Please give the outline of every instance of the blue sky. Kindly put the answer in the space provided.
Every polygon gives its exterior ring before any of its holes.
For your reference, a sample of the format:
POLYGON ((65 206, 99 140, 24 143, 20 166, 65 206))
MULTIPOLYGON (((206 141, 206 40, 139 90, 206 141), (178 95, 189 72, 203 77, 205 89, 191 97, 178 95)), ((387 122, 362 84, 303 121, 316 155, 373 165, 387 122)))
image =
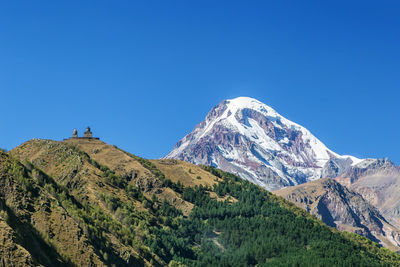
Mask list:
POLYGON ((0 5, 0 64, 1 116, 0 147, 10 149, 31 138, 47 138, 60 140, 71 135, 74 127, 81 133, 90 124, 95 135, 132 153, 149 158, 158 158, 168 153, 176 142, 193 129, 206 115, 208 111, 222 100, 242 96, 253 97, 271 106, 287 118, 305 126, 330 148, 339 154, 350 154, 360 157, 387 157, 400 164, 399 112, 400 64, 400 4, 396 1, 62 1, 3 1, 0 5))

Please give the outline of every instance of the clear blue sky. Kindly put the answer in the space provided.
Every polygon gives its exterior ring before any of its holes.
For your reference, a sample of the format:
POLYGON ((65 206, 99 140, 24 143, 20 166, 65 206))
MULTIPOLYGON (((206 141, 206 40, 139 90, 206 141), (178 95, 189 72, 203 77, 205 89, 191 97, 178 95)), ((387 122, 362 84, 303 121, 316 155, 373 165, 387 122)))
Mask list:
POLYGON ((400 94, 400 5, 397 1, 149 1, 21 1, 1 1, 0 8, 0 64, 1 116, 0 147, 10 149, 31 138, 47 138, 59 140, 71 135, 74 127, 81 133, 87 125, 91 126, 95 135, 132 153, 149 158, 156 158, 167 154, 176 142, 193 129, 205 116, 210 109, 224 99, 240 96, 253 97, 271 106, 288 118, 308 128, 331 149, 341 154, 350 154, 360 157, 387 157, 400 164, 399 104, 400 94))

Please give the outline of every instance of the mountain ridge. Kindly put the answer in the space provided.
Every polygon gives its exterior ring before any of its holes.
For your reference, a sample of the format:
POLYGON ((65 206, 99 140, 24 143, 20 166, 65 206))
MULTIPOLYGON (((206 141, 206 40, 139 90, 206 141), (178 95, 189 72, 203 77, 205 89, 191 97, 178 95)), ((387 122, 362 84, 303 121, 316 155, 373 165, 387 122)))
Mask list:
MULTIPOLYGON (((0 186, 0 236, 9 236, 11 230, 18 236, 23 229, 9 220, 16 214, 16 222, 21 222, 39 234, 37 240, 43 244, 43 250, 33 254, 30 247, 21 259, 31 266, 113 266, 194 266, 203 265, 284 266, 296 264, 345 265, 396 266, 400 261, 399 256, 358 235, 337 231, 282 198, 278 197, 255 185, 236 176, 211 167, 199 166, 176 160, 146 160, 98 140, 69 140, 61 142, 37 139, 28 141, 0 157, 0 182, 14 187, 0 186), (60 264, 53 264, 41 256, 50 248, 54 259, 60 259, 60 264), (186 214, 180 208, 183 202, 192 207, 186 214)), ((13 243, 0 248, 0 258, 7 254, 7 263, 17 262, 18 254, 8 254, 12 247, 25 244, 17 239, 13 243)))

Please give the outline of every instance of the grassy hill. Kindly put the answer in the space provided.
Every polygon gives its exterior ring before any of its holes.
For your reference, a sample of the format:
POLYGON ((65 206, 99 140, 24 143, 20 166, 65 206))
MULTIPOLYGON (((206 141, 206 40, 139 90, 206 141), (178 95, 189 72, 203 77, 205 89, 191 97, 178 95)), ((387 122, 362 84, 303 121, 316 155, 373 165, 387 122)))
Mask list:
POLYGON ((196 166, 185 162, 172 160, 146 160, 98 140, 72 139, 61 142, 33 139, 6 153, 0 152, 0 237, 0 265, 11 266, 167 266, 332 266, 400 266, 400 256, 358 235, 338 232, 289 202, 231 174, 209 167, 196 166))

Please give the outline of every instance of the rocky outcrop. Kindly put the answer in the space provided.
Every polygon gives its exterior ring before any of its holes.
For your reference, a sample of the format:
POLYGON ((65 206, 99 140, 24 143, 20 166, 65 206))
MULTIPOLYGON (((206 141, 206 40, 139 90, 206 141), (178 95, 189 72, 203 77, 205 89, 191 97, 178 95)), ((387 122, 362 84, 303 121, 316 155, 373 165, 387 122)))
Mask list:
POLYGON ((325 164, 322 169, 321 176, 321 178, 333 178, 337 177, 341 175, 350 169, 353 163, 353 161, 349 158, 330 158, 325 164))
POLYGON ((322 220, 328 225, 341 230, 357 233, 377 242, 386 247, 396 251, 400 251, 400 230, 388 222, 374 206, 369 203, 359 194, 348 189, 332 179, 326 178, 296 186, 286 188, 273 192, 276 194, 283 197, 309 212, 322 220))
POLYGON ((341 184, 358 193, 371 204, 375 206, 385 218, 398 227, 400 227, 400 168, 388 160, 386 159, 368 159, 352 167, 347 171, 335 179, 341 184))

